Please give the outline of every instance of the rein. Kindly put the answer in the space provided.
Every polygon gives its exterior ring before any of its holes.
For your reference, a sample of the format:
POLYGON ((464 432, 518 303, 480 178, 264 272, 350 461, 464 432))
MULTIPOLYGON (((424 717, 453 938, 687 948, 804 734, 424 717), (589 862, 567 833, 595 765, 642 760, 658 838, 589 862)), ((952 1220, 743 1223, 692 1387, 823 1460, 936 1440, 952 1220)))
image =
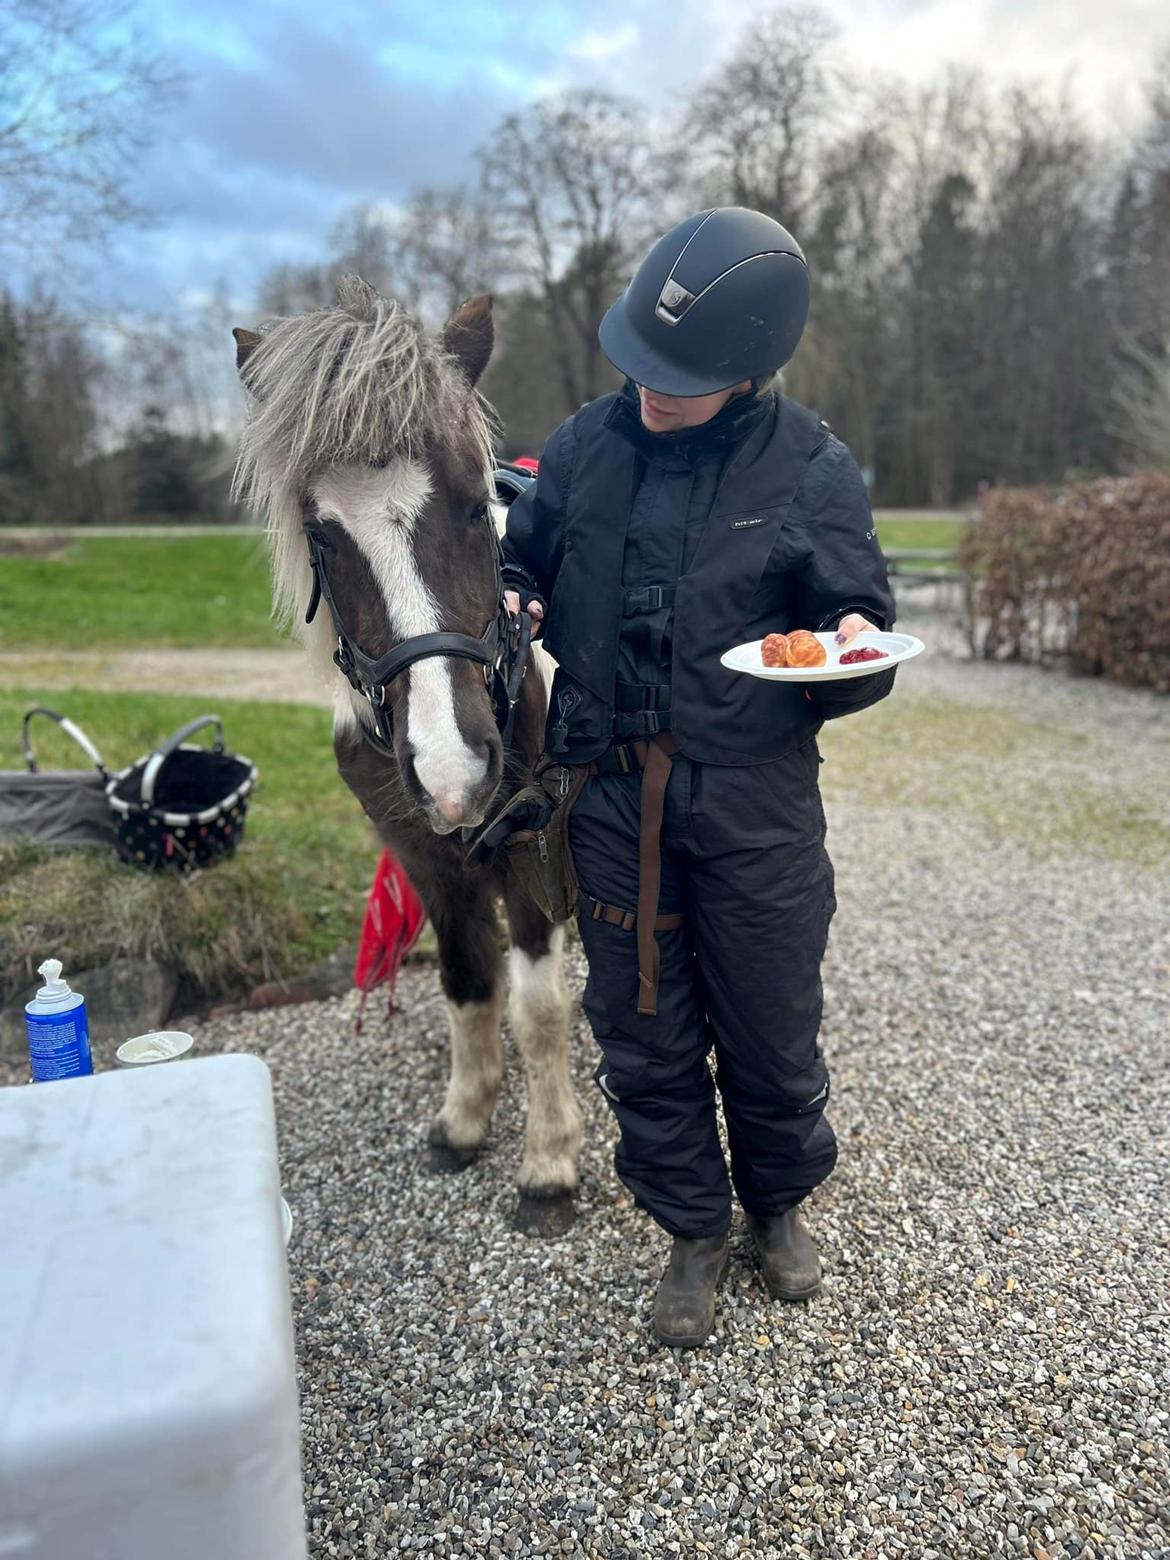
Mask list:
MULTIPOLYGON (((528 612, 510 613, 504 601, 500 546, 488 505, 483 508, 491 539, 497 602, 496 613, 481 637, 443 631, 412 636, 377 658, 369 657, 348 634, 328 581, 326 558, 336 548, 315 510, 306 503, 302 527, 307 543, 314 585, 304 621, 311 624, 323 599, 329 611, 338 643, 332 659, 353 689, 369 702, 376 725, 372 731, 362 723, 362 732, 371 745, 388 756, 394 756, 392 721, 386 690, 396 677, 420 660, 440 656, 468 659, 480 664, 506 754, 511 747, 517 706, 531 646, 531 620, 528 612)), ((497 480, 511 473, 497 473, 497 480)))

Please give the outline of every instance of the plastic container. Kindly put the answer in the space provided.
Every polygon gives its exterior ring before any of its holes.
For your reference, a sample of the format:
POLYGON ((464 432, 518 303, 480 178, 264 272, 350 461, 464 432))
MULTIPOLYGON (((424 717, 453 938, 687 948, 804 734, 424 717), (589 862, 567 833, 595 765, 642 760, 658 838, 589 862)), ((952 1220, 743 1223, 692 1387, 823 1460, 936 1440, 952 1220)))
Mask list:
POLYGON ((88 1017, 83 996, 72 991, 66 981, 61 979, 62 963, 50 957, 37 968, 46 981, 25 1008, 31 1070, 34 1083, 93 1074, 93 1065, 89 1037, 88 1017))
POLYGON ((191 1035, 177 1031, 157 1031, 129 1039, 118 1046, 114 1057, 118 1067, 135 1067, 179 1060, 189 1055, 194 1043, 191 1035))
POLYGON ((0 1088, 0 1551, 5 1560, 306 1560, 298 1443, 300 1426, 273 1103, 268 1069, 253 1055, 195 1057, 186 1065, 109 1069, 66 1089, 0 1088))

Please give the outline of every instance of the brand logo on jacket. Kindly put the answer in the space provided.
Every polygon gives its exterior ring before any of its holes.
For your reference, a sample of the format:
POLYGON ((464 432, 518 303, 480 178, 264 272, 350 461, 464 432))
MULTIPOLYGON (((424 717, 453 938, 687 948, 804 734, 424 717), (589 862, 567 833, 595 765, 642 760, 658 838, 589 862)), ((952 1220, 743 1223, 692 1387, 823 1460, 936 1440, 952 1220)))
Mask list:
POLYGON ((731 521, 730 525, 732 529, 743 529, 764 524, 766 520, 766 516, 756 516, 758 517, 736 519, 731 521))

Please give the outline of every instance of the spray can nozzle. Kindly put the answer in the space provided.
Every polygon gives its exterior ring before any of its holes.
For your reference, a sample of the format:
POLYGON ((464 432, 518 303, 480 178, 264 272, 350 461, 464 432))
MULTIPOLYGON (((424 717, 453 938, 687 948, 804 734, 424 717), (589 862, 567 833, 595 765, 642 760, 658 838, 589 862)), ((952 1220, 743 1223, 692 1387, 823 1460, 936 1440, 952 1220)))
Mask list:
POLYGON ((53 957, 44 961, 38 968, 38 973, 45 978, 45 984, 37 992, 38 998, 54 998, 70 994, 70 988, 67 982, 61 979, 62 963, 53 957))

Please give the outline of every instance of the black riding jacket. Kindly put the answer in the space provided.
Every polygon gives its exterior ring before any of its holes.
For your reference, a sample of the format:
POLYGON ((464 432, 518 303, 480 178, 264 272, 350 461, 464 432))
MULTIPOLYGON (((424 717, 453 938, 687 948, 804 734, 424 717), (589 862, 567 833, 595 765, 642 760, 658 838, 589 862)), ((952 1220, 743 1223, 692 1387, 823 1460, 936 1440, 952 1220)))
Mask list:
POLYGON ((546 604, 545 645, 558 662, 545 737, 549 752, 572 763, 588 762, 613 741, 670 727, 684 755, 703 762, 743 765, 773 760, 809 739, 826 719, 869 706, 891 691, 895 669, 858 680, 816 685, 770 683, 724 669, 718 657, 736 643, 798 628, 827 629, 855 610, 883 628, 893 625, 894 608, 862 478, 850 452, 815 414, 774 392, 731 401, 711 422, 676 435, 651 435, 641 423, 636 393, 630 385, 583 407, 552 434, 542 454, 537 483, 511 504, 503 546, 505 585, 546 604))

